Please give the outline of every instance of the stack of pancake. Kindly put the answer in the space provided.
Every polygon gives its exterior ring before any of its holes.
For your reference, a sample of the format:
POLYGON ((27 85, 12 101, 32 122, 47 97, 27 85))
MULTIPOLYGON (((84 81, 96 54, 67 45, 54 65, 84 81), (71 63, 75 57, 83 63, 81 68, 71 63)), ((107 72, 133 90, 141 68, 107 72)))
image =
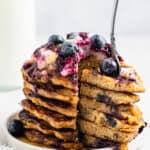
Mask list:
MULTIPOLYGON (((82 71, 80 79, 80 89, 79 114, 79 118, 78 123, 82 138, 81 138, 84 144, 89 147, 99 148, 104 147, 114 146, 118 145, 120 149, 124 150, 128 149, 128 143, 136 137, 142 130, 146 125, 142 118, 142 114, 140 110, 134 103, 139 101, 140 97, 134 93, 140 92, 144 92, 144 88, 141 80, 134 68, 128 65, 122 64, 121 70, 121 74, 119 78, 115 78, 107 76, 101 74, 99 70, 93 67, 92 69, 88 64, 84 65, 89 67, 84 67, 82 71)), ((90 59, 87 60, 90 62, 90 59)))
MULTIPOLYGON (((58 77, 56 82, 59 82, 59 85, 53 84, 52 82, 44 81, 40 78, 37 79, 38 75, 37 74, 39 70, 36 66, 36 63, 32 62, 31 63, 25 64, 22 69, 23 76, 24 82, 23 91, 26 98, 21 102, 23 109, 19 114, 19 117, 25 128, 25 136, 32 142, 40 144, 44 146, 61 148, 68 149, 83 149, 83 145, 78 142, 78 133, 76 124, 77 116, 78 110, 77 112, 78 96, 78 91, 74 90, 64 87, 64 83, 61 87, 61 83, 63 80, 58 77)), ((49 79, 54 79, 52 77, 49 79)), ((54 78, 56 78, 55 74, 54 78)))
POLYGON ((24 63, 22 70, 24 83, 23 90, 25 97, 25 99, 21 102, 23 109, 19 114, 19 117, 25 128, 25 136, 32 142, 40 144, 43 146, 54 147, 59 148, 57 149, 81 150, 85 149, 82 143, 87 147, 98 148, 103 147, 116 146, 123 150, 127 149, 127 144, 137 136, 140 131, 144 128, 145 124, 142 118, 142 114, 139 108, 134 103, 138 102, 140 97, 133 93, 144 92, 144 88, 141 79, 133 67, 126 65, 124 61, 120 59, 121 69, 121 73, 116 78, 104 75, 100 66, 104 59, 112 57, 111 50, 111 45, 104 43, 103 47, 99 48, 95 47, 93 50, 92 41, 94 45, 99 43, 102 44, 103 40, 97 35, 92 36, 87 33, 79 33, 75 39, 70 41, 59 35, 52 35, 47 43, 36 50, 30 59, 24 63), (94 41, 90 40, 94 37, 94 41), (81 134, 77 134, 79 130, 81 134))

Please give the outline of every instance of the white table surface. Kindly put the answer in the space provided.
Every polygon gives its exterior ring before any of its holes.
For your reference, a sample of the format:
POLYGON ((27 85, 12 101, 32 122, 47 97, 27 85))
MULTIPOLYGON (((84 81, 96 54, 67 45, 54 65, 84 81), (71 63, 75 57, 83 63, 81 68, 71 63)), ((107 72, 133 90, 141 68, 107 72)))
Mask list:
MULTIPOLYGON (((138 104, 142 110, 143 112, 144 118, 149 124, 150 122, 150 116, 149 118, 150 110, 150 78, 149 80, 150 74, 150 37, 141 37, 137 38, 133 37, 127 37, 125 38, 121 38, 117 40, 117 46, 120 52, 129 63, 130 64, 132 64, 138 71, 142 77, 144 84, 146 88, 146 92, 144 94, 140 94, 141 98, 140 102, 138 104)), ((20 109, 20 104, 19 106, 20 101, 24 98, 21 89, 16 91, 0 92, 0 128, 1 128, 4 122, 4 119, 10 114, 20 109)), ((139 140, 138 143, 140 143, 140 141, 143 143, 145 148, 142 148, 142 150, 148 150, 146 149, 150 147, 150 142, 148 142, 148 140, 150 137, 150 130, 148 127, 143 134, 144 138, 143 137, 144 141, 143 140, 139 140)), ((0 130, 0 142, 4 142, 4 138, 2 136, 2 130, 0 130)))

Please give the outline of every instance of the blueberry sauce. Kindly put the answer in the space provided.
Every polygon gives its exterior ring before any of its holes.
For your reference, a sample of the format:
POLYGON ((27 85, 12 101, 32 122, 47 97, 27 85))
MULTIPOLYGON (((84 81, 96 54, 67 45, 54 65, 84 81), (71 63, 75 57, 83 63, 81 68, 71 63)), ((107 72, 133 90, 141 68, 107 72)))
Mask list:
MULTIPOLYGON (((78 51, 74 51, 74 55, 72 55, 71 51, 70 53, 66 53, 66 55, 65 54, 63 50, 63 55, 65 55, 63 58, 59 57, 59 54, 62 53, 61 48, 61 46, 60 47, 56 46, 50 47, 46 44, 45 43, 45 47, 43 46, 36 50, 33 54, 33 58, 36 59, 38 65, 39 67, 40 65, 43 66, 38 69, 45 68, 49 66, 49 64, 45 63, 46 58, 49 56, 45 55, 46 51, 52 50, 53 51, 58 55, 57 62, 57 69, 60 73, 63 76, 67 76, 75 74, 77 74, 78 70, 78 63, 83 59, 90 55, 91 55, 97 51, 93 51, 95 50, 90 49, 91 45, 91 42, 89 34, 85 32, 80 32, 76 38, 75 36, 75 42, 71 44, 73 44, 73 45, 77 44, 79 48, 79 50, 78 51)), ((108 57, 109 56, 111 56, 110 51, 110 47, 108 43, 105 48, 104 46, 98 53, 98 55, 104 54, 108 57)), ((67 48, 65 47, 68 52, 68 47, 70 47, 71 43, 67 48)), ((63 42, 61 45, 64 45, 63 42)))
POLYGON ((121 76, 117 78, 118 82, 119 80, 118 85, 122 86, 120 85, 124 83, 128 84, 132 82, 136 82, 136 79, 132 78, 126 78, 121 76))
POLYGON ((86 40, 89 36, 90 35, 86 32, 79 32, 79 36, 84 40, 86 40))
MULTIPOLYGON (((97 49, 91 47, 92 43, 91 38, 93 35, 90 34, 85 32, 80 32, 74 35, 70 34, 68 35, 70 36, 74 36, 66 40, 63 40, 62 41, 63 37, 57 36, 55 34, 55 38, 50 38, 48 43, 44 44, 40 48, 36 49, 32 56, 30 61, 36 62, 38 71, 39 70, 47 70, 47 74, 58 74, 62 76, 67 77, 65 76, 71 77, 72 82, 75 84, 77 83, 78 65, 80 61, 86 58, 91 55, 97 56, 100 61, 106 58, 112 57, 111 50, 111 45, 107 43, 106 44, 105 38, 103 41, 100 35, 97 36, 99 37, 98 41, 103 43, 101 47, 102 48, 97 49), (67 46, 64 44, 68 42, 69 43, 67 46), (48 44, 52 42, 56 44, 48 44), (62 49, 63 45, 65 47, 62 49), (69 48, 70 46, 70 52, 69 50, 68 52, 69 48), (59 42, 58 44, 55 42, 59 42)), ((30 66, 27 62, 25 65, 24 63, 24 68, 26 68, 30 67, 30 66)), ((31 71, 30 76, 34 70, 32 67, 31 71)), ((120 60, 122 60, 122 57, 120 57, 120 60)), ((41 77, 41 76, 42 75, 38 76, 41 77)))
POLYGON ((36 70, 37 66, 37 64, 33 65, 33 66, 29 68, 27 72, 30 77, 33 78, 34 74, 34 70, 36 70))
POLYGON ((32 63, 30 62, 26 62, 24 63, 22 68, 25 70, 29 69, 32 65, 32 63))

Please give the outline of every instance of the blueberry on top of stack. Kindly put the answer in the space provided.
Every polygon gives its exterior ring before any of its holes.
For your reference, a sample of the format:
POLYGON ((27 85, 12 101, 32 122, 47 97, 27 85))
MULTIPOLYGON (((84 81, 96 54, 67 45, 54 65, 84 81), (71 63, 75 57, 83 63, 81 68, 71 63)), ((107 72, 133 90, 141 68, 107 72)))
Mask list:
POLYGON ((141 79, 133 67, 127 65, 123 59, 120 59, 121 71, 119 75, 115 73, 116 67, 112 59, 111 46, 104 38, 97 34, 91 34, 84 32, 76 33, 72 32, 72 33, 67 34, 66 38, 60 35, 54 35, 50 36, 48 42, 37 49, 35 51, 30 59, 25 62, 22 68, 23 80, 24 80, 23 91, 26 98, 21 102, 23 109, 19 114, 20 121, 23 123, 25 129, 24 133, 27 138, 33 142, 41 144, 45 146, 54 147, 61 149, 87 149, 84 147, 106 147, 113 146, 126 147, 127 143, 134 139, 138 134, 139 130, 145 126, 140 109, 133 104, 139 101, 139 96, 133 93, 144 92, 144 88, 141 79), (111 58, 105 63, 101 63, 107 58, 111 58))

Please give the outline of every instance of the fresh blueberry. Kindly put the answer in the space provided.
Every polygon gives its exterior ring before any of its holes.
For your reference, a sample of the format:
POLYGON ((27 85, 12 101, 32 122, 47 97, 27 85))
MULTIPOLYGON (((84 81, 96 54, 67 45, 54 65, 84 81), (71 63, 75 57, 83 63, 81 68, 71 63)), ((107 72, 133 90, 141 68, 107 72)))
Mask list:
POLYGON ((8 124, 8 130, 13 136, 18 137, 22 136, 24 132, 24 128, 22 122, 21 122, 18 120, 11 120, 8 124))
POLYGON ((54 35, 56 34, 52 35, 49 37, 48 44, 49 44, 52 45, 50 44, 56 45, 60 44, 64 42, 64 40, 63 36, 59 35, 54 35))
POLYGON ((91 39, 91 44, 92 48, 96 49, 100 49, 104 47, 106 43, 106 40, 101 36, 97 34, 96 34, 92 36, 91 39))
POLYGON ((75 39, 73 38, 77 37, 78 34, 75 32, 70 32, 72 33, 68 33, 66 37, 68 39, 75 39))
POLYGON ((118 77, 120 72, 118 70, 118 66, 116 61, 111 58, 107 58, 109 59, 104 59, 104 60, 100 65, 100 69, 101 73, 107 76, 116 77, 118 77))
POLYGON ((66 57, 74 55, 75 53, 79 51, 79 50, 78 46, 74 43, 70 42, 64 42, 62 45, 60 52, 60 56, 66 58, 66 57))
POLYGON ((107 121, 109 124, 110 125, 113 127, 115 127, 117 124, 116 120, 110 115, 106 114, 106 117, 107 121))

